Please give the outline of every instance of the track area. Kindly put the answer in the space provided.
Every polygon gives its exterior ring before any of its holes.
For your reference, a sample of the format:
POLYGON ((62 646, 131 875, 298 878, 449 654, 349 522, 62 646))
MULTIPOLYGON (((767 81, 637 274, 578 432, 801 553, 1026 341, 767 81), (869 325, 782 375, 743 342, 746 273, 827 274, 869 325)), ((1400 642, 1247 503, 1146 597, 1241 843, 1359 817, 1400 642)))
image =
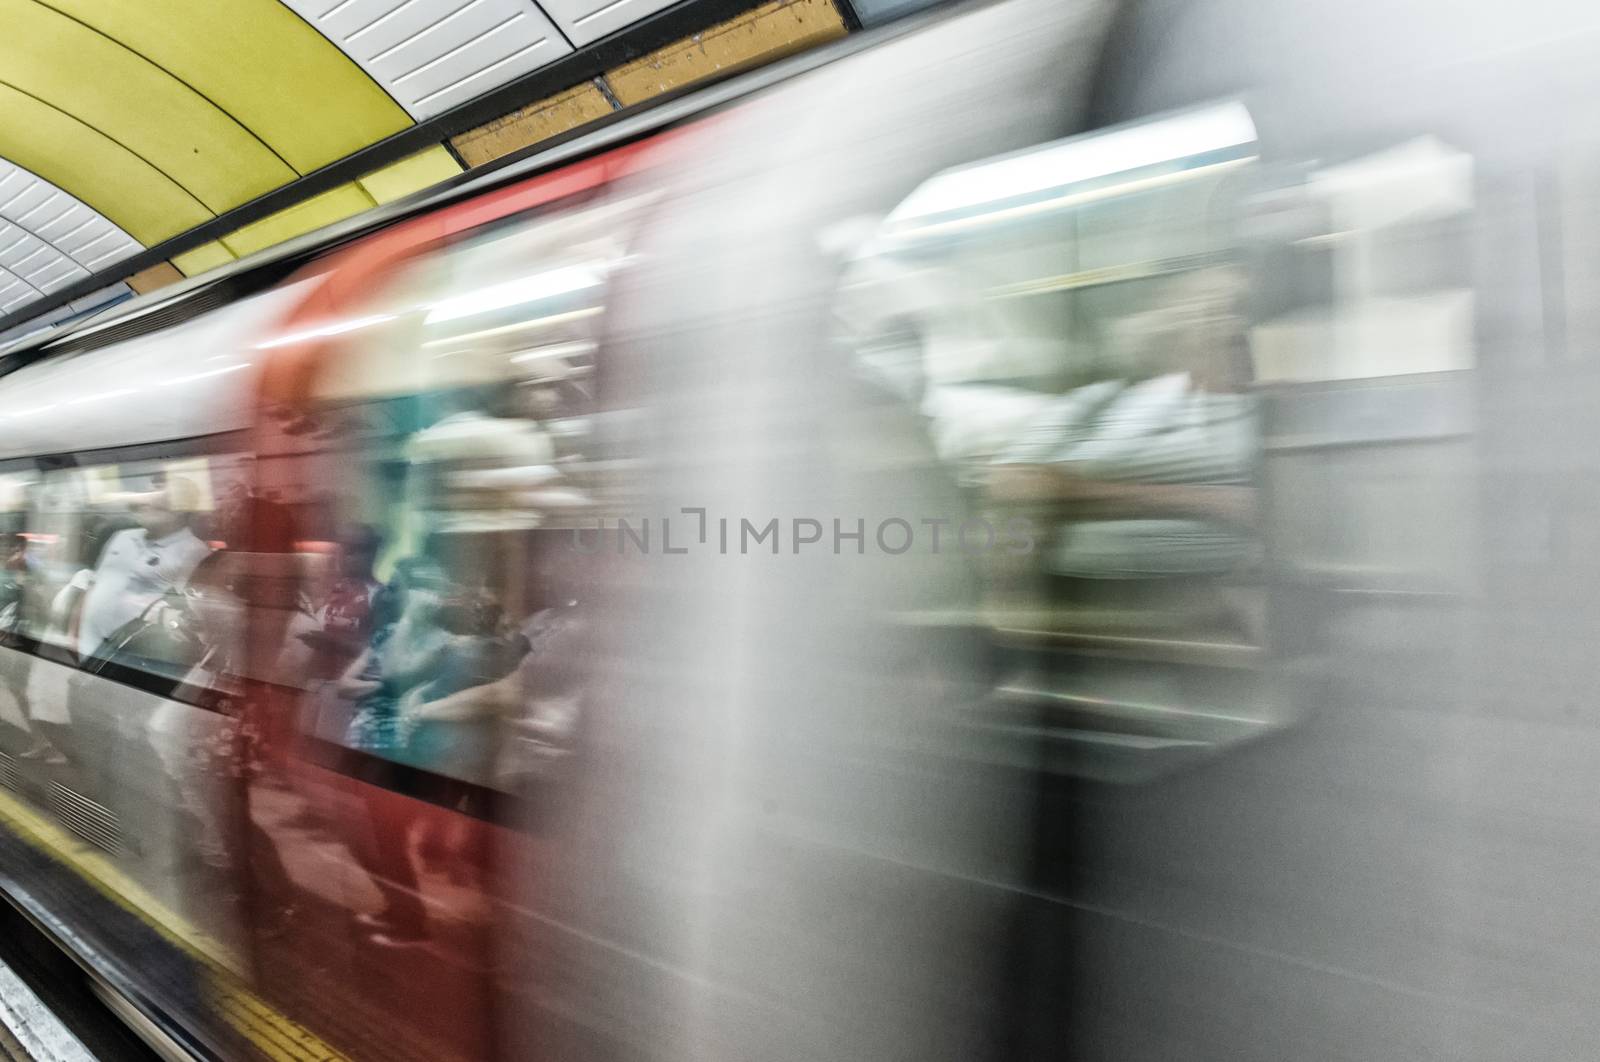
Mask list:
POLYGON ((151 1062, 158 1057, 100 1001, 86 973, 8 904, 0 903, 0 1062, 151 1062))

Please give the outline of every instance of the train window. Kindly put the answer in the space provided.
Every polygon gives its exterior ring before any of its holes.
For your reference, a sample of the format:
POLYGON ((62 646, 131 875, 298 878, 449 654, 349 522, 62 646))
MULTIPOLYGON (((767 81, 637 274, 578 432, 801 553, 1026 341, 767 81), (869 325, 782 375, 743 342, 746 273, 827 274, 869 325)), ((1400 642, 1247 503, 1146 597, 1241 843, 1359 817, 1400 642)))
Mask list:
POLYGON ((633 204, 608 202, 483 232, 412 266, 361 319, 316 381, 311 406, 290 413, 283 429, 313 440, 310 455, 283 473, 284 491, 298 491, 306 534, 337 558, 334 578, 312 595, 289 637, 293 674, 304 676, 302 727, 315 741, 352 749, 437 776, 506 788, 519 786, 563 758, 579 707, 573 645, 582 626, 585 590, 569 529, 603 504, 610 482, 593 444, 599 327, 608 277, 621 261, 633 204))
POLYGON ((23 532, 28 502, 38 475, 31 469, 0 473, 0 530, 8 534, 19 534, 23 532))
POLYGON ((990 630, 1003 664, 995 706, 1009 724, 1021 717, 1076 740, 1056 743, 1059 769, 1117 778, 1142 778, 1268 726, 1276 710, 1262 676, 1265 594, 1257 510, 1259 419, 1246 306, 1250 281, 1240 224, 1256 169, 1254 126, 1243 106, 1229 103, 1063 141, 936 175, 899 204, 855 255, 839 295, 840 326, 870 384, 914 408, 928 435, 931 474, 952 478, 965 493, 974 520, 1013 531, 962 558, 982 572, 983 600, 977 622, 990 630))
POLYGON ((1262 271, 1252 342, 1259 380, 1286 384, 1453 372, 1472 368, 1476 321, 1466 234, 1472 217, 1474 169, 1472 156, 1432 137, 1421 137, 1309 171, 1295 187, 1281 191, 1275 212, 1294 230, 1280 233, 1270 269, 1262 271))
MULTIPOLYGON (((26 535, 26 517, 29 503, 37 484, 37 474, 31 469, 0 472, 0 553, 5 558, 0 567, 0 648, 21 650, 26 644, 24 621, 29 609, 30 570, 36 562, 36 552, 26 535)), ((23 731, 29 730, 26 687, 29 662, 25 656, 11 652, 0 652, 0 719, 23 731)))
POLYGON ((236 647, 225 644, 230 629, 237 633, 238 610, 218 606, 229 500, 244 495, 246 459, 231 455, 52 468, 43 473, 27 516, 28 562, 23 631, 43 655, 88 671, 135 681, 166 695, 196 681, 199 668, 212 677, 202 684, 213 688, 226 670, 223 662, 236 647))

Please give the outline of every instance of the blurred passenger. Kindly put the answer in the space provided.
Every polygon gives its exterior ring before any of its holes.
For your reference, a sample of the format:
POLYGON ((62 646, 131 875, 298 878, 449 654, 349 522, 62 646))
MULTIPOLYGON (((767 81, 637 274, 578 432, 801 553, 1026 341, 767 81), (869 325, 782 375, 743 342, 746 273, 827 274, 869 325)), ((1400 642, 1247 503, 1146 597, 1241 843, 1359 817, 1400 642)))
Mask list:
POLYGON ((372 634, 375 606, 385 588, 373 570, 384 539, 374 528, 362 525, 341 534, 336 555, 336 572, 330 584, 304 595, 289 632, 294 644, 287 649, 282 667, 291 682, 308 678, 314 682, 338 677, 366 647, 372 634))
MULTIPOLYGON (((432 676, 443 658, 450 637, 437 623, 443 581, 436 568, 424 560, 402 562, 383 600, 366 649, 352 662, 336 685, 339 696, 358 703, 345 740, 352 747, 375 756, 367 773, 384 774, 384 761, 396 760, 404 750, 406 736, 400 727, 399 702, 408 690, 432 676)), ((377 784, 365 788, 367 818, 371 829, 371 846, 356 842, 350 846, 366 866, 384 899, 381 911, 358 918, 380 946, 404 946, 425 943, 429 938, 426 913, 409 850, 415 815, 409 802, 387 793, 377 784)))
MULTIPOLYGON (((439 674, 408 693, 401 710, 410 760, 419 766, 482 782, 493 778, 505 727, 531 703, 517 676, 530 648, 567 623, 566 611, 576 602, 554 556, 567 538, 538 531, 553 515, 591 505, 591 499, 556 466, 556 443, 546 425, 564 409, 558 379, 527 386, 461 389, 449 397, 451 413, 413 438, 407 448, 412 474, 418 480, 437 555, 450 583, 449 602, 440 619, 453 635, 439 674), (471 403, 511 416, 495 416, 467 406, 471 403)), ((578 558, 569 549, 561 559, 570 563, 578 558)))
POLYGON ((497 388, 464 388, 441 396, 444 416, 409 440, 406 455, 420 487, 423 514, 431 532, 442 533, 524 529, 538 526, 545 510, 584 504, 581 494, 566 487, 557 465, 555 445, 549 433, 536 420, 494 416, 484 410, 492 405, 497 388))
POLYGON ((322 640, 330 650, 346 660, 360 650, 371 633, 373 602, 383 586, 373 571, 384 540, 376 529, 362 524, 341 536, 338 558, 338 575, 318 613, 322 640))
MULTIPOLYGON (((567 486, 554 461, 553 441, 536 421, 484 413, 491 389, 466 387, 447 396, 445 416, 409 440, 407 453, 428 534, 424 555, 403 567, 392 627, 374 629, 370 646, 348 669, 339 686, 342 695, 360 702, 348 734, 348 744, 385 759, 471 782, 490 783, 501 772, 502 734, 534 711, 528 691, 534 684, 515 681, 532 643, 548 641, 551 631, 565 626, 564 608, 571 605, 544 576, 553 545, 532 546, 550 511, 587 504, 584 494, 567 486)), ((426 917, 411 856, 412 841, 425 861, 443 865, 457 884, 484 862, 464 825, 413 838, 416 817, 402 802, 376 795, 368 804, 376 850, 370 868, 385 896, 385 909, 367 921, 375 944, 397 946, 428 940, 426 917)), ((550 701, 537 722, 547 730, 559 730, 550 701)))
POLYGON ((351 721, 350 700, 340 695, 336 684, 354 659, 361 655, 370 642, 386 590, 373 571, 384 541, 379 531, 361 524, 341 534, 337 557, 337 574, 326 590, 302 595, 289 627, 287 640, 275 668, 282 685, 307 691, 307 718, 303 723, 305 731, 327 740, 343 740, 351 721))
POLYGON ((34 589, 49 597, 49 604, 41 608, 42 617, 36 626, 40 661, 29 670, 27 700, 37 742, 21 756, 56 766, 68 762, 71 716, 70 706, 72 670, 79 666, 79 630, 86 596, 111 538, 135 525, 121 516, 86 517, 72 576, 52 595, 42 583, 34 589))
POLYGON ((188 650, 185 668, 171 698, 162 698, 146 723, 146 736, 164 770, 177 807, 183 809, 198 826, 193 842, 203 863, 217 870, 229 866, 227 841, 216 788, 219 777, 218 765, 231 759, 232 725, 217 722, 234 716, 231 702, 239 695, 238 662, 245 638, 245 607, 234 593, 226 568, 233 554, 221 549, 204 557, 189 576, 187 593, 179 600, 160 603, 151 619, 157 628, 182 631, 188 650))
POLYGON ((147 723, 147 733, 181 807, 198 826, 194 843, 200 859, 209 869, 238 875, 247 871, 257 901, 256 924, 268 932, 280 931, 294 911, 296 891, 271 838, 257 824, 249 811, 249 768, 256 760, 245 718, 241 677, 248 622, 247 607, 235 587, 234 553, 221 549, 206 556, 191 575, 184 596, 167 621, 192 629, 201 652, 171 697, 162 701, 147 723))
MULTIPOLYGON (((29 562, 27 556, 28 541, 21 533, 0 534, 0 551, 4 558, 0 565, 0 645, 22 649, 27 633, 25 615, 30 597, 29 562)), ((6 663, 6 688, 14 703, 17 721, 27 728, 32 742, 25 753, 33 753, 41 740, 33 731, 28 719, 27 690, 28 675, 31 668, 31 656, 17 654, 6 663)))
POLYGON ((156 489, 129 497, 129 508, 139 527, 117 533, 108 542, 96 568, 93 583, 85 597, 78 639, 78 654, 86 660, 94 656, 110 636, 145 613, 148 608, 171 590, 181 587, 210 549, 189 527, 199 499, 195 485, 183 477, 157 477, 156 489))
POLYGON ((22 573, 27 571, 30 566, 28 554, 28 540, 21 532, 11 532, 0 537, 0 549, 4 555, 3 570, 7 573, 22 573))
POLYGON ((509 625, 497 644, 498 659, 484 667, 477 683, 465 683, 447 676, 411 691, 401 710, 420 738, 419 744, 448 756, 450 737, 474 727, 494 751, 494 761, 476 767, 491 776, 497 787, 515 792, 549 776, 570 753, 579 718, 583 690, 581 652, 584 628, 579 593, 585 582, 575 567, 582 557, 555 541, 562 531, 521 535, 520 551, 527 571, 518 609, 522 617, 509 625))
POLYGON ((351 747, 393 757, 405 744, 399 725, 398 701, 412 688, 431 679, 443 658, 451 636, 439 623, 443 580, 436 567, 424 562, 402 563, 388 591, 383 622, 373 627, 367 647, 351 662, 338 682, 340 695, 360 704, 345 736, 351 747))
POLYGON ((1149 375, 1094 382, 1052 399, 1026 419, 1013 442, 994 458, 986 483, 990 499, 1003 504, 1044 507, 1057 523, 1053 545, 1043 559, 1045 572, 1071 581, 1071 592, 1136 608, 1209 612, 1224 625, 1249 628, 1252 618, 1229 604, 1216 579, 1247 567, 1255 550, 1255 463, 1259 435, 1254 398, 1248 394, 1249 356, 1236 308, 1239 280, 1225 269, 1194 273, 1164 288, 1172 296, 1157 309, 1124 317, 1110 331, 1116 359, 1149 375))
POLYGON ((0 638, 9 643, 15 641, 22 633, 29 578, 28 542, 24 535, 12 532, 0 536, 0 555, 4 556, 0 564, 0 638))

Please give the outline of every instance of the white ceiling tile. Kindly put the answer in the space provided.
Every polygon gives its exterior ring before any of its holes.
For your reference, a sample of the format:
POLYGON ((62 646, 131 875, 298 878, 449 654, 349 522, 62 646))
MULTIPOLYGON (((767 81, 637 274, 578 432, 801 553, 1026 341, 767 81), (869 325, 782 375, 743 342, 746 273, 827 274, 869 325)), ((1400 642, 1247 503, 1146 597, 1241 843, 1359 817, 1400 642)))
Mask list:
MULTIPOLYGON (((138 252, 142 246, 98 212, 66 192, 5 160, 0 158, 0 315, 40 298, 43 291, 61 290, 92 272, 138 252)), ((6 323, 1 315, 0 328, 6 323)))
POLYGON ((87 271, 70 260, 59 257, 49 270, 36 274, 29 278, 29 282, 42 291, 53 291, 73 281, 88 275, 87 271))
MULTIPOLYGON (((323 20, 318 29, 335 38, 353 56, 366 60, 430 26, 437 24, 444 16, 439 9, 440 5, 432 0, 358 0, 357 4, 341 14, 340 18, 323 20)), ((455 0, 451 7, 462 7, 468 0, 455 0)))
POLYGON ((36 287, 40 285, 41 279, 55 270, 61 265, 71 262, 49 245, 41 243, 39 247, 16 264, 12 271, 21 276, 36 287))
POLYGON ((33 230, 36 234, 61 248, 60 242, 64 237, 95 216, 87 207, 75 201, 67 201, 65 210, 46 223, 33 230))
POLYGON ((531 0, 347 0, 330 6, 322 0, 284 0, 362 67, 414 117, 424 120, 569 53, 571 48, 556 27, 531 0))
POLYGON ((84 247, 108 234, 117 231, 105 218, 94 215, 85 223, 80 223, 56 238, 55 242, 63 251, 76 258, 84 247))
POLYGON ((44 243, 25 231, 16 238, 7 240, 4 247, 0 252, 0 265, 15 273, 28 267, 24 263, 36 256, 39 251, 46 249, 44 243))
POLYGON ((64 211, 70 209, 72 202, 64 197, 57 189, 46 185, 35 202, 30 202, 25 208, 21 207, 15 209, 9 215, 9 219, 15 224, 36 233, 42 228, 61 216, 64 211))
POLYGON ((15 223, 24 215, 31 211, 49 198, 51 187, 31 177, 28 181, 13 186, 7 189, 0 201, 0 215, 15 223))
POLYGON ((122 244, 108 244, 104 251, 83 260, 81 265, 90 270, 98 270, 121 258, 129 257, 134 252, 122 244))
POLYGON ((0 265, 4 262, 12 251, 25 245, 30 238, 30 234, 8 223, 0 222, 0 265))
POLYGON ((581 47, 611 34, 642 18, 670 6, 676 0, 542 0, 544 8, 574 44, 581 47))
POLYGON ((72 256, 75 260, 86 264, 93 260, 118 249, 122 246, 119 238, 121 234, 114 230, 108 229, 91 240, 84 243, 75 250, 72 256))

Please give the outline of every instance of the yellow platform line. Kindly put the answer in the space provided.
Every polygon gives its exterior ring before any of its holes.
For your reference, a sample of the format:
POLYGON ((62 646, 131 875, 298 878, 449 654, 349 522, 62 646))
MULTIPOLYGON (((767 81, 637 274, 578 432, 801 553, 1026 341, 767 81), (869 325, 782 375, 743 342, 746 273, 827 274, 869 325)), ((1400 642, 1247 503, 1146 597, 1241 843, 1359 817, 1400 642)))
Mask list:
POLYGON ((111 901, 131 913, 196 962, 206 973, 208 993, 218 1011, 265 1056, 277 1062, 348 1062, 347 1056, 331 1047, 306 1028, 281 1013, 244 985, 241 967, 223 944, 187 921, 122 870, 114 862, 9 793, 0 791, 0 824, 24 841, 73 871, 111 901))

